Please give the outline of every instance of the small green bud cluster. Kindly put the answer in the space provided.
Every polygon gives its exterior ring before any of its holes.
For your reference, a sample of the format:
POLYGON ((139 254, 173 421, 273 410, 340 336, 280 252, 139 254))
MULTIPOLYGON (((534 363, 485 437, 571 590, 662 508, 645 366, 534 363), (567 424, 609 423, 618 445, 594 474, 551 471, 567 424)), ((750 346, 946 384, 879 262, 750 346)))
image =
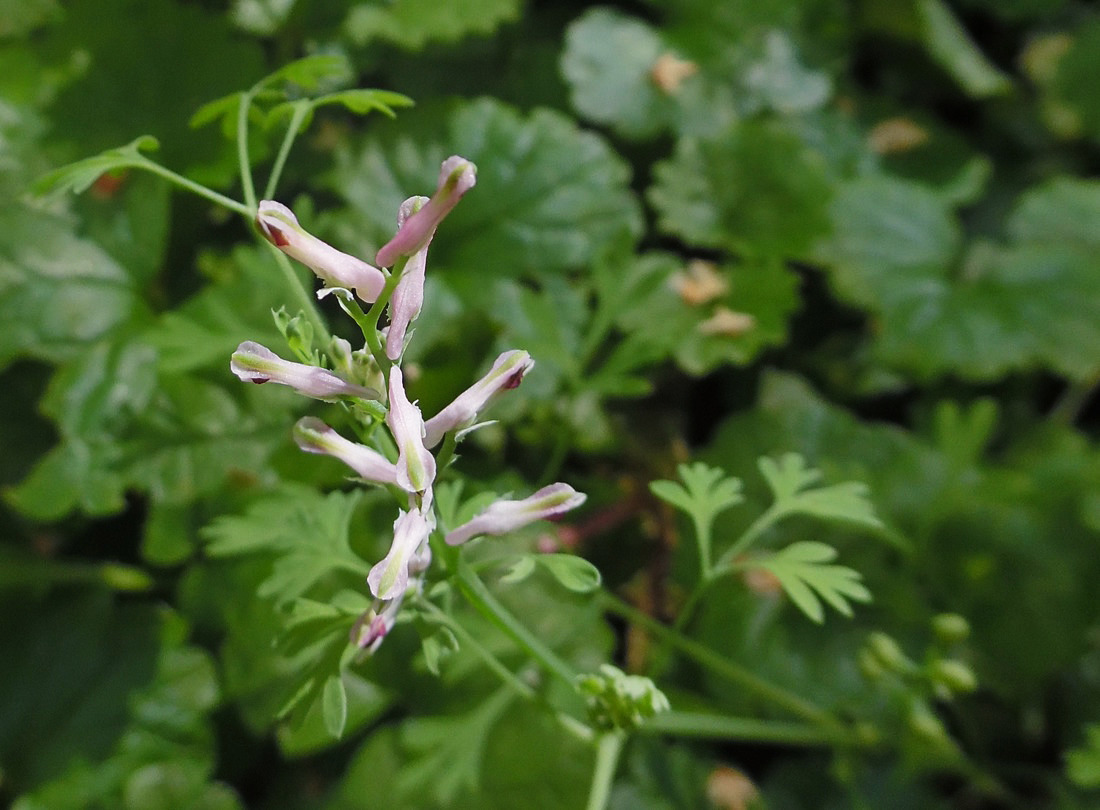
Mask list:
POLYGON ((577 681, 578 690, 586 697, 589 719, 594 727, 607 731, 617 730, 631 731, 637 728, 646 720, 670 708, 668 699, 649 678, 626 674, 612 665, 602 664, 597 673, 580 676, 577 681))

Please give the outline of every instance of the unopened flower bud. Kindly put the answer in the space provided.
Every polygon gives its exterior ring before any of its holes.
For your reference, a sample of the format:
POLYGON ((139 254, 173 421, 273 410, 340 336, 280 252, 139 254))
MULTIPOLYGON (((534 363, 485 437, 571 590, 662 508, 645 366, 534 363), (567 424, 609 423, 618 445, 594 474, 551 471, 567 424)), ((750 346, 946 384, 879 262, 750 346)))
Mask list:
POLYGON ((527 525, 538 520, 556 517, 582 504, 587 497, 564 483, 555 483, 541 489, 527 498, 520 500, 497 500, 471 520, 449 532, 444 540, 450 545, 461 544, 478 535, 502 535, 527 525))
POLYGON ((312 417, 304 417, 297 422, 293 431, 295 440, 300 449, 306 452, 329 455, 343 462, 365 480, 383 484, 396 484, 396 466, 375 450, 347 439, 319 419, 312 417))
POLYGON ((963 641, 969 636, 970 628, 968 621, 962 615, 951 613, 944 613, 934 617, 932 623, 933 630, 938 640, 946 644, 951 644, 963 641))
POLYGON ((440 222, 455 206, 461 198, 476 182, 476 165, 458 156, 452 156, 442 163, 438 187, 430 200, 402 224, 394 238, 377 252, 376 261, 381 267, 390 267, 402 256, 415 254, 430 240, 440 222))
POLYGON ((425 426, 425 447, 435 447, 447 432, 469 426, 481 410, 487 407, 502 392, 516 388, 534 364, 527 351, 511 350, 500 355, 488 373, 427 422, 425 426))
POLYGON ((626 674, 612 665, 602 664, 597 673, 580 676, 577 680, 577 688, 586 698, 589 717, 595 727, 604 730, 633 730, 658 713, 670 709, 670 703, 662 691, 647 677, 626 674))
POLYGON ((354 290, 358 297, 368 303, 374 302, 384 287, 385 278, 380 270, 357 258, 336 249, 304 230, 291 210, 280 203, 270 200, 262 200, 258 206, 257 223, 265 238, 289 256, 304 264, 329 285, 354 290))
POLYGON ((252 341, 246 341, 241 343, 231 357, 231 371, 243 381, 257 383, 272 382, 288 386, 307 396, 324 400, 333 400, 343 397, 356 397, 366 399, 377 399, 377 392, 348 382, 330 371, 310 365, 284 360, 262 345, 252 341))
POLYGON ((934 662, 931 669, 931 676, 936 683, 943 686, 948 692, 956 694, 964 694, 972 692, 977 688, 977 678, 969 666, 962 662, 954 659, 942 659, 934 662))

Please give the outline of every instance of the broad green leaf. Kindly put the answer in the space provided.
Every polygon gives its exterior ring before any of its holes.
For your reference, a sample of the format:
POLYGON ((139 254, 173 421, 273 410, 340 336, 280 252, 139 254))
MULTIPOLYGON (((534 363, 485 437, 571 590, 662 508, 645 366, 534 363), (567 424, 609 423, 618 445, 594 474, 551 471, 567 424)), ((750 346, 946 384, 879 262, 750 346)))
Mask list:
MULTIPOLYGON (((291 297, 283 277, 269 251, 261 248, 239 247, 228 257, 209 256, 199 260, 210 270, 215 279, 182 305, 163 314, 145 334, 142 340, 156 348, 158 367, 165 373, 174 374, 205 368, 227 369, 229 356, 243 340, 254 340, 279 353, 283 351, 283 339, 273 323, 271 312, 291 297)), ((303 283, 314 284, 312 274, 296 270, 303 283)))
POLYGON ((656 183, 648 191, 649 200, 657 210, 659 228, 697 247, 717 248, 758 258, 803 258, 815 240, 828 232, 828 205, 833 191, 822 156, 777 123, 745 122, 716 138, 679 140, 673 158, 655 165, 656 183))
POLYGON ((600 587, 602 579, 599 571, 594 565, 583 558, 572 554, 539 554, 534 557, 538 564, 547 569, 562 586, 571 591, 578 593, 589 593, 600 587))
POLYGON ((829 564, 836 556, 835 548, 823 543, 803 540, 770 555, 752 559, 747 565, 762 568, 776 576, 786 593, 801 611, 814 622, 821 623, 825 620, 822 600, 847 617, 853 616, 850 602, 871 602, 871 594, 861 582, 859 573, 847 567, 829 564))
POLYGON ((347 695, 342 678, 338 674, 330 677, 325 681, 322 698, 322 711, 326 729, 331 737, 338 738, 342 736, 347 720, 347 695))
POLYGON ((74 53, 83 53, 84 64, 91 65, 50 100, 49 112, 55 138, 70 145, 70 154, 87 154, 109 149, 141 133, 149 133, 163 144, 163 164, 186 173, 189 167, 219 174, 226 145, 211 133, 188 131, 182 126, 203 101, 240 89, 242 77, 256 77, 263 73, 263 51, 258 42, 237 35, 223 15, 201 6, 160 0, 75 0, 66 4, 64 21, 43 31, 37 45, 60 62, 74 53))
POLYGON ((21 355, 57 362, 77 357, 96 341, 119 329, 121 325, 144 316, 144 308, 136 297, 135 282, 119 264, 95 244, 74 235, 68 222, 56 217, 13 203, 0 211, 0 317, 5 325, 0 337, 0 368, 21 355))
POLYGON ((550 273, 585 266, 606 242, 625 228, 636 235, 642 226, 638 204, 628 187, 630 169, 599 136, 583 131, 560 113, 539 109, 525 117, 497 101, 483 99, 455 106, 445 118, 445 128, 417 127, 417 118, 403 115, 400 135, 378 126, 359 151, 340 150, 331 182, 355 209, 355 234, 376 249, 393 236, 398 206, 411 194, 431 194, 437 186, 440 163, 451 154, 459 154, 478 165, 477 183, 440 226, 431 246, 432 271, 461 270, 483 286, 491 277, 550 273))
POLYGON ((944 200, 917 184, 884 177, 868 177, 844 185, 833 204, 834 233, 819 253, 832 267, 832 282, 844 297, 871 309, 876 315, 876 356, 889 364, 926 378, 950 371, 971 379, 992 379, 1014 368, 1044 367, 1073 378, 1087 378, 1095 372, 1100 351, 1100 277, 1092 270, 1092 242, 1086 218, 1094 193, 1087 184, 1054 183, 1024 195, 1008 226, 1018 241, 1005 247, 977 241, 961 256, 959 229, 944 200), (1063 223, 1046 237, 1042 223, 1060 217, 1063 223))
POLYGON ((119 182, 118 188, 108 193, 106 189, 73 200, 73 209, 81 220, 81 233, 107 251, 127 272, 139 289, 144 289, 164 270, 170 230, 170 186, 159 178, 144 172, 127 173, 119 182))
POLYGON ((606 292, 621 303, 615 324, 628 336, 624 344, 604 362, 612 368, 634 369, 635 365, 650 364, 670 355, 682 369, 697 376, 724 364, 747 365, 767 347, 782 343, 786 336, 788 319, 798 305, 798 277, 779 261, 745 262, 737 264, 713 265, 703 262, 705 274, 721 285, 712 298, 695 302, 689 289, 694 283, 694 265, 665 254, 651 253, 627 257, 611 265, 616 272, 621 292, 606 292))
POLYGON ((571 102, 582 116, 597 123, 611 125, 627 137, 644 138, 656 134, 674 121, 677 108, 675 96, 661 92, 652 79, 651 73, 657 60, 666 49, 658 32, 645 22, 606 8, 594 8, 572 23, 567 30, 564 50, 561 59, 562 74, 571 87, 571 102))
POLYGON ((1007 93, 1013 88, 1010 79, 983 55, 946 3, 941 0, 917 0, 916 6, 922 27, 923 40, 931 55, 960 85, 971 97, 982 98, 1007 93))
POLYGON ((364 577, 371 567, 350 548, 348 537, 349 525, 361 495, 359 491, 349 494, 335 492, 325 496, 304 488, 286 490, 258 500, 242 515, 219 517, 203 531, 207 554, 218 557, 258 553, 273 554, 276 558, 270 574, 258 590, 258 595, 285 604, 305 594, 318 582, 333 573, 353 573, 364 577))
POLYGON ((517 19, 521 5, 519 0, 456 0, 443 4, 430 0, 396 0, 386 3, 366 1, 353 5, 343 26, 349 39, 360 46, 376 40, 388 41, 408 50, 421 50, 428 41, 453 42, 470 35, 490 33, 502 24, 517 19))
POLYGON ((1038 243, 1073 244, 1087 250, 1100 250, 1100 230, 1095 226, 1100 219, 1100 181, 1063 176, 1054 178, 1030 190, 1020 197, 1006 224, 1006 232, 1013 241, 1019 243, 1038 243))
POLYGON ((15 695, 28 686, 32 691, 22 704, 22 727, 15 739, 0 731, 4 743, 17 742, 20 751, 4 755, 7 786, 19 794, 29 786, 23 764, 32 761, 39 777, 33 789, 16 799, 14 806, 22 810, 80 810, 91 807, 159 808, 177 806, 239 810, 240 805, 231 789, 210 780, 215 767, 213 732, 208 716, 218 702, 220 692, 212 659, 202 650, 184 643, 186 629, 178 618, 151 610, 149 605, 112 606, 102 595, 51 600, 52 607, 41 607, 37 620, 50 637, 47 662, 31 650, 5 671, 5 694, 15 695), (46 704, 36 705, 35 693, 49 696, 46 704))

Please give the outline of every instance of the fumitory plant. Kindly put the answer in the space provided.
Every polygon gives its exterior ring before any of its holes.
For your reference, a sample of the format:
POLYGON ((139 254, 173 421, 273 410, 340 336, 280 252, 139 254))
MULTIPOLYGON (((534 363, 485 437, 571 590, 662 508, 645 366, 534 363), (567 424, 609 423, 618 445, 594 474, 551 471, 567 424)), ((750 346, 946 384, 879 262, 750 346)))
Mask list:
POLYGON ((525 3, 519 0, 186 3, 182 0, 0 1, 0 447, 0 696, 0 803, 24 810, 473 808, 927 808, 1082 810, 1100 783, 1100 638, 1094 593, 1100 476, 1095 429, 1100 329, 1096 95, 1100 26, 1083 0, 892 0, 883 4, 813 0, 525 3))

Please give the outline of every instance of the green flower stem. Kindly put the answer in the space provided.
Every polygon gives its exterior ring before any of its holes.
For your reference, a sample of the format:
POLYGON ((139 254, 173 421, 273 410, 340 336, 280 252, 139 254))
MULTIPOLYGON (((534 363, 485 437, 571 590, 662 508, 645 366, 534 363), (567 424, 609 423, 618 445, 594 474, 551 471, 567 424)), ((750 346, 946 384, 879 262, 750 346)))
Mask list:
POLYGON ((456 576, 458 588, 471 605, 507 635, 548 671, 574 689, 577 674, 568 663, 564 661, 518 620, 497 600, 461 557, 458 561, 456 576))
POLYGON ((382 311, 388 303, 403 273, 409 257, 405 256, 400 258, 391 271, 380 294, 366 314, 365 321, 359 322, 367 345, 382 372, 387 385, 389 381, 389 370, 392 365, 381 344, 378 331, 378 324, 382 311))
POLYGON ((270 175, 264 191, 264 199, 273 199, 276 188, 290 151, 298 133, 299 128, 310 111, 310 106, 308 102, 299 102, 294 107, 290 122, 272 167, 270 175))
POLYGON ((732 570, 732 561, 745 552, 764 532, 787 514, 786 508, 777 503, 770 507, 754 521, 735 543, 721 555, 714 567, 715 573, 721 573, 727 570, 732 570))
POLYGON ((659 714, 647 721, 641 728, 642 732, 687 737, 717 739, 733 741, 812 746, 853 746, 862 744, 854 732, 813 724, 727 716, 705 713, 672 711, 659 714))
POLYGON ((257 200, 251 172, 251 166, 248 151, 248 115, 256 87, 246 92, 242 93, 238 109, 236 136, 239 170, 245 202, 250 212, 250 216, 254 216, 257 209, 257 200))
POLYGON ((287 256, 273 246, 269 246, 285 279, 290 292, 297 301, 298 305, 310 320, 323 345, 327 346, 331 340, 331 334, 324 319, 321 315, 316 305, 316 301, 312 293, 300 280, 287 256))
POLYGON ((601 599, 607 609, 644 628, 667 645, 676 649, 698 663, 746 690, 807 721, 840 730, 845 726, 828 712, 807 701, 796 694, 773 684, 700 644, 685 637, 611 594, 603 593, 601 599))
POLYGON ((581 742, 590 743, 595 738, 591 728, 568 714, 554 710, 539 693, 504 665, 493 653, 462 625, 433 603, 421 596, 416 599, 415 605, 431 616, 432 620, 451 629, 463 644, 468 645, 482 660, 490 670, 517 694, 521 697, 546 706, 565 730, 581 742))
POLYGON ((596 762, 586 810, 604 810, 608 803, 613 782, 625 740, 625 735, 618 731, 604 733, 599 739, 597 746, 596 762))
POLYGON ((200 196, 249 218, 254 217, 254 210, 236 200, 212 190, 153 161, 142 157, 139 162, 133 163, 135 167, 144 169, 200 196))

